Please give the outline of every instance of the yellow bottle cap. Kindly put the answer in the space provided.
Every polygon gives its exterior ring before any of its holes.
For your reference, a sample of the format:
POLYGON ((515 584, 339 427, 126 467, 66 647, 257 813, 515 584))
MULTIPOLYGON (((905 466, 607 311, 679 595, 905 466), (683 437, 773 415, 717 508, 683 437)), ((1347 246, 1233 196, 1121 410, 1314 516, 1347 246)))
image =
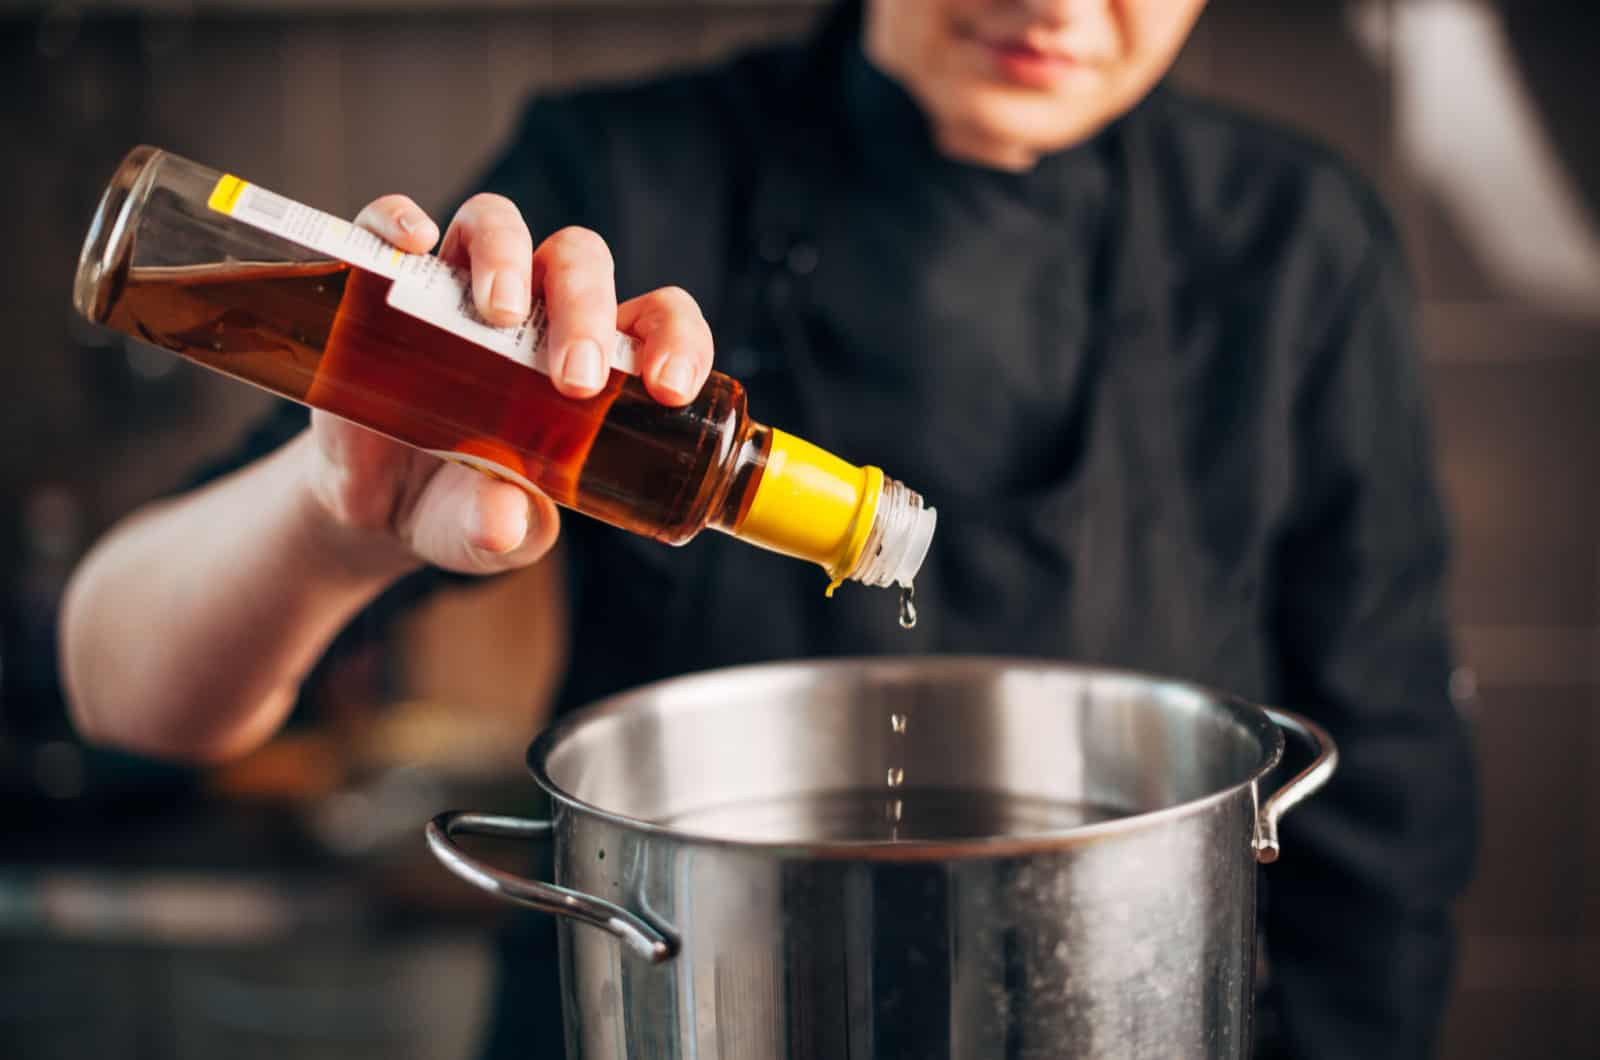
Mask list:
POLYGON ((874 521, 884 482, 883 472, 875 467, 857 467, 802 439, 773 429, 767 461, 749 509, 735 533, 743 540, 821 565, 830 578, 829 594, 855 571, 874 521))

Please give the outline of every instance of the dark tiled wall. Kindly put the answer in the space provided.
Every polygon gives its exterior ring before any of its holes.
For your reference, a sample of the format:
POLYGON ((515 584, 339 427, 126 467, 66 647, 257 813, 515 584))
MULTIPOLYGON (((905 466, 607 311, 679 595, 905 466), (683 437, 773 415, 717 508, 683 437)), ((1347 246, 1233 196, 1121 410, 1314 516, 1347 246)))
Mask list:
MULTIPOLYGON (((1462 911, 1466 951, 1444 1051, 1449 1057, 1587 1056, 1600 1036, 1600 622, 1600 281, 1600 140, 1593 131, 1593 101, 1600 98, 1596 5, 1458 0, 1277 3, 1216 0, 1179 64, 1179 79, 1198 90, 1240 102, 1327 139, 1378 184, 1405 234, 1421 298, 1441 465, 1457 525, 1461 687, 1475 717, 1487 793, 1482 870, 1462 911), (1458 79, 1438 91, 1441 53, 1458 79), (1485 81, 1502 94, 1479 101, 1485 81), (1490 187, 1494 198, 1460 193, 1490 187)), ((8 246, 0 324, 10 349, 0 363, 0 569, 16 580, 22 510, 47 523, 40 488, 65 483, 90 532, 174 481, 185 465, 238 431, 262 406, 258 395, 206 374, 131 356, 70 325, 66 294, 77 242, 102 180, 123 148, 145 139, 235 170, 329 209, 351 212, 371 195, 403 186, 425 203, 443 203, 494 147, 529 88, 644 71, 717 53, 750 39, 795 31, 812 17, 803 6, 752 4, 606 14, 517 12, 366 18, 0 22, 0 133, 10 150, 0 173, 0 213, 8 246)))

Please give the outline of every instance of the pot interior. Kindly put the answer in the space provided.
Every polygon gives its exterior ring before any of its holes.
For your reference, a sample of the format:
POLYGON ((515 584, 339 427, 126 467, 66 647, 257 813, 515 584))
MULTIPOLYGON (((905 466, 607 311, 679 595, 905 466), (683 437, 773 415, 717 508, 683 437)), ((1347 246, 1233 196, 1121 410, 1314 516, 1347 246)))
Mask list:
POLYGON ((1189 684, 1128 673, 1039 661, 948 658, 842 660, 750 666, 677 678, 615 697, 565 717, 537 740, 528 754, 535 775, 554 797, 599 811, 705 838, 759 843, 939 840, 1055 834, 1109 819, 1175 807, 1252 781, 1277 762, 1283 738, 1262 711, 1189 684))

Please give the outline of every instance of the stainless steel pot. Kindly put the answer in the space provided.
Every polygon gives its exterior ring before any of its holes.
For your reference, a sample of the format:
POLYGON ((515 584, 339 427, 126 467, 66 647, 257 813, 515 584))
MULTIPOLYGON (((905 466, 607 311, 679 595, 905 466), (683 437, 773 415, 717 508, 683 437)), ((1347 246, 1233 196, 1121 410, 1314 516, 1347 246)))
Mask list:
POLYGON ((1242 1057, 1250 1047, 1257 863, 1277 858, 1277 819, 1331 776, 1337 755, 1327 735, 1309 721, 1171 680, 1039 661, 929 658, 767 664, 679 678, 612 698, 556 722, 529 749, 531 772, 554 801, 549 822, 449 812, 428 824, 429 845, 452 872, 508 900, 558 915, 568 1057, 752 1060, 1242 1057), (474 860, 452 840, 461 833, 554 841, 556 885, 524 879, 474 860), (1312 744, 1315 761, 1262 803, 1257 787, 1282 755, 1285 730, 1312 744))

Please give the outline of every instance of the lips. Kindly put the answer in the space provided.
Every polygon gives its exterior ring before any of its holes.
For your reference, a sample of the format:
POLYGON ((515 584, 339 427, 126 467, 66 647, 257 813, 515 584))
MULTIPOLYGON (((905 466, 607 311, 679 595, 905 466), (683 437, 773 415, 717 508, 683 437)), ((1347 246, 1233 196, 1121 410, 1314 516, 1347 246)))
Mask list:
POLYGON ((1068 52, 1040 47, 1023 38, 987 40, 981 38, 976 41, 987 54, 994 69, 1002 78, 1024 86, 1041 89, 1053 88, 1084 64, 1068 52))

